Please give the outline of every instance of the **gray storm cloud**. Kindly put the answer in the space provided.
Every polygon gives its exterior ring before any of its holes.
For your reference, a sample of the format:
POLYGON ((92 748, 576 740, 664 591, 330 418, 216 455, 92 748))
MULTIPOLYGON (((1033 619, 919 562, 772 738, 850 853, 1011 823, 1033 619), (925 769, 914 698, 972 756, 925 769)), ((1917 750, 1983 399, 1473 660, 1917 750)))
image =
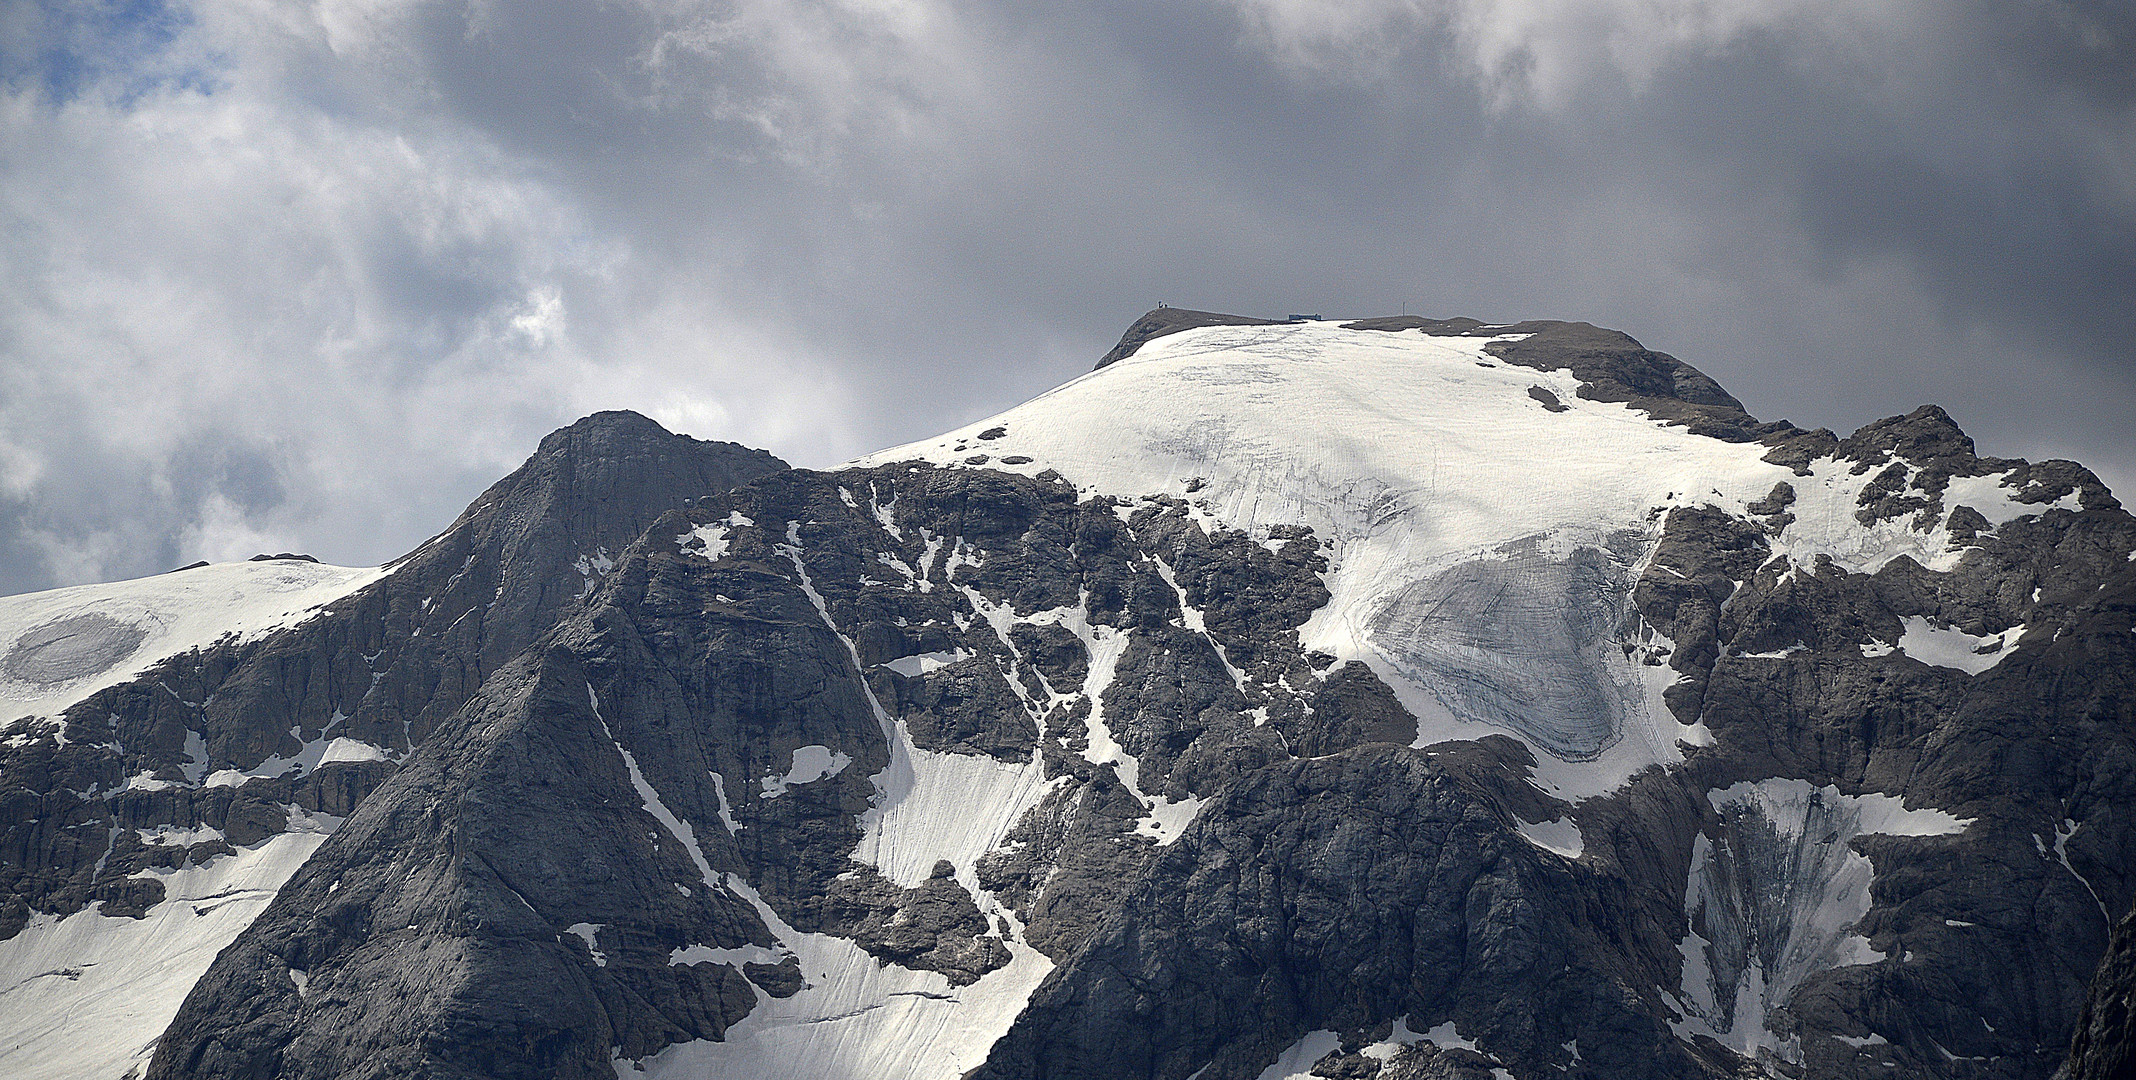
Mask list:
POLYGON ((411 548, 555 426, 596 408, 631 407, 698 437, 735 439, 817 466, 977 418, 1085 371, 1131 318, 1160 301, 1229 311, 1579 318, 1624 329, 1709 371, 1763 416, 1843 429, 1932 400, 1951 410, 1990 454, 2078 457, 2120 488, 2136 483, 2136 371, 2136 15, 2112 3, 1921 4, 1722 0, 1217 0, 1177 5, 635 0, 624 2, 43 3, 0 15, 0 590, 19 591, 282 549, 368 564, 411 548))

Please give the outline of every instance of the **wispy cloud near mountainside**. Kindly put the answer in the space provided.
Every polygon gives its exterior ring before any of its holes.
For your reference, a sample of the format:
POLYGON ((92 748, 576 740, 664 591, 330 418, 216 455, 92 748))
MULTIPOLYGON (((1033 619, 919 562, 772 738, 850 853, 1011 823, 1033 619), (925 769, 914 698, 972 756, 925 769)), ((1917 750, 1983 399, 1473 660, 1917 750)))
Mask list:
POLYGON ((1137 313, 1159 301, 1232 310, 1585 319, 1624 329, 1709 371, 1760 415, 1844 428, 1930 400, 1946 405, 1991 454, 2080 457, 2122 488, 2136 483, 2136 370, 2136 16, 2119 4, 1572 3, 1567 0, 1221 0, 1179 5, 637 0, 629 2, 34 2, 0 18, 0 592, 152 572, 187 561, 299 547, 336 562, 376 562, 413 546, 560 422, 600 407, 634 407, 680 431, 760 445, 801 464, 824 464, 970 420, 1079 373, 1137 313))

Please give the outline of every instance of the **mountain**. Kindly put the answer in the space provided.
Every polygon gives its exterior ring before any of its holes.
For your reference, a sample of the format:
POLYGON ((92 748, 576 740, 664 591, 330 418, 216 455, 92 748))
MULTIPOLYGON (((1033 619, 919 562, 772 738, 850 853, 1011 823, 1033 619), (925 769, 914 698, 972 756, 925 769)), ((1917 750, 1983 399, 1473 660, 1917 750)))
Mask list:
POLYGON ((494 671, 539 638, 661 513, 785 467, 765 452, 674 436, 635 413, 599 413, 546 437, 528 463, 481 495, 452 527, 384 569, 339 569, 296 557, 192 568, 154 578, 0 598, 0 696, 7 724, 0 750, 0 1017, 0 1073, 12 1077, 119 1076, 144 1059, 196 979, 261 910, 288 877, 439 722, 454 714, 494 671))
MULTIPOLYGON (((10 938, 0 942, 0 1015, 51 1016, 34 1039, 0 1041, 0 1064, 27 1075, 117 1075, 142 1060, 148 1077, 1065 1077, 1259 1078, 2108 1076, 2127 1066, 2128 932, 2108 942, 2136 887, 2136 520, 2080 465, 1986 458, 1933 406, 1842 436, 1760 421, 1695 368, 1592 325, 1412 319, 1280 323, 1164 308, 1140 319, 1095 371, 992 419, 826 471, 794 470, 608 414, 567 429, 446 533, 381 573, 274 562, 180 572, 229 578, 164 605, 240 633, 152 639, 164 659, 61 705, 49 693, 4 734, 10 938), (191 959, 115 1041, 66 1024, 124 983, 98 967, 143 954, 134 930, 191 959), (248 602, 259 574, 290 574, 287 602, 248 602)), ((2 600, 8 672, 52 670, 66 687, 143 623, 55 593, 2 600)))

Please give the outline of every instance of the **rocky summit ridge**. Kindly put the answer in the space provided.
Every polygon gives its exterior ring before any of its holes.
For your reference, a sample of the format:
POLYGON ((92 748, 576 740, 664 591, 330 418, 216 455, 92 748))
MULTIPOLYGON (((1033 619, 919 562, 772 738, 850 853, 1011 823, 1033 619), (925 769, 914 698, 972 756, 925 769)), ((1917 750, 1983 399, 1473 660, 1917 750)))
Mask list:
POLYGON ((602 413, 556 433, 440 536, 379 571, 265 561, 0 601, 0 1072, 23 1077, 1385 1077, 2112 1077, 2129 1069, 2130 913, 2136 878, 2136 524, 2080 465, 1986 458, 1933 406, 1842 436, 1759 419, 1690 365, 1588 324, 1415 319, 1278 322, 1163 308, 1139 319, 1093 372, 993 418, 825 471, 788 469, 762 452, 673 436, 635 414, 602 413))

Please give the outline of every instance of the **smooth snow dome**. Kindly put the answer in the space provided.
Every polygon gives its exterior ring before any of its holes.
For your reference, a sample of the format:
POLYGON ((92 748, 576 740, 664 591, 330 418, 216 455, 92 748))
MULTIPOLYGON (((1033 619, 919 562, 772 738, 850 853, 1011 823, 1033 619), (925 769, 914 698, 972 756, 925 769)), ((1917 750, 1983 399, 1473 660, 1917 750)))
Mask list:
POLYGON ((326 604, 380 577, 383 569, 339 567, 300 561, 266 561, 214 565, 142 579, 80 586, 0 598, 0 726, 27 716, 54 716, 96 691, 128 680, 161 659, 210 644, 227 635, 247 637, 308 618, 326 604))
POLYGON ((1494 338, 1346 330, 1323 322, 1189 330, 1149 342, 1131 356, 1008 411, 933 440, 878 452, 855 464, 878 465, 917 459, 954 467, 983 452, 986 466, 1031 475, 1053 468, 1085 494, 1186 499, 1207 522, 1266 539, 1271 525, 1307 525, 1326 546, 1331 601, 1300 630, 1302 646, 1371 665, 1420 719, 1418 745, 1505 731, 1537 749, 1544 783, 1568 798, 1609 790, 1650 763, 1681 761, 1677 740, 1703 734, 1679 725, 1660 705, 1660 691, 1674 673, 1629 661, 1611 642, 1628 588, 1658 531, 1657 508, 1710 503, 1737 514, 1793 473, 1760 460, 1765 446, 1726 443, 1666 426, 1622 404, 1582 400, 1572 373, 1508 366, 1483 351, 1494 338), (1566 406, 1554 413, 1527 392, 1541 384, 1566 406))
MULTIPOLYGON (((1678 724, 1661 699, 1675 672, 1641 663, 1617 647, 1631 585, 1645 566, 1668 508, 1709 505, 1738 516, 1784 481, 1798 490, 1795 518, 1771 544, 1801 567, 1821 553, 1864 573, 1903 553, 1944 570, 1962 553, 1942 523, 1914 532, 1909 518, 1863 527, 1853 516, 1860 491, 1876 474, 1821 460, 1810 478, 1761 460, 1768 447, 1697 436, 1624 404, 1584 400, 1572 373, 1507 365, 1483 350, 1495 338, 1352 330, 1324 321, 1262 326, 1206 327, 1170 335, 1017 407, 930 440, 880 451, 852 463, 863 468, 914 460, 1035 475, 1053 469, 1086 496, 1183 498, 1205 526, 1238 529, 1266 542, 1272 525, 1307 525, 1326 547, 1330 600, 1300 631, 1301 646, 1370 665, 1419 719, 1417 746, 1503 731, 1538 751, 1537 779, 1554 794, 1574 800, 1611 790, 1648 765, 1682 761, 1679 741, 1700 744, 1708 733, 1678 724), (1529 392, 1540 385, 1561 403, 1555 413, 1529 392)), ((2016 502, 2004 476, 1951 480, 1945 506, 1970 505, 1995 525, 2054 507, 2016 502)))

